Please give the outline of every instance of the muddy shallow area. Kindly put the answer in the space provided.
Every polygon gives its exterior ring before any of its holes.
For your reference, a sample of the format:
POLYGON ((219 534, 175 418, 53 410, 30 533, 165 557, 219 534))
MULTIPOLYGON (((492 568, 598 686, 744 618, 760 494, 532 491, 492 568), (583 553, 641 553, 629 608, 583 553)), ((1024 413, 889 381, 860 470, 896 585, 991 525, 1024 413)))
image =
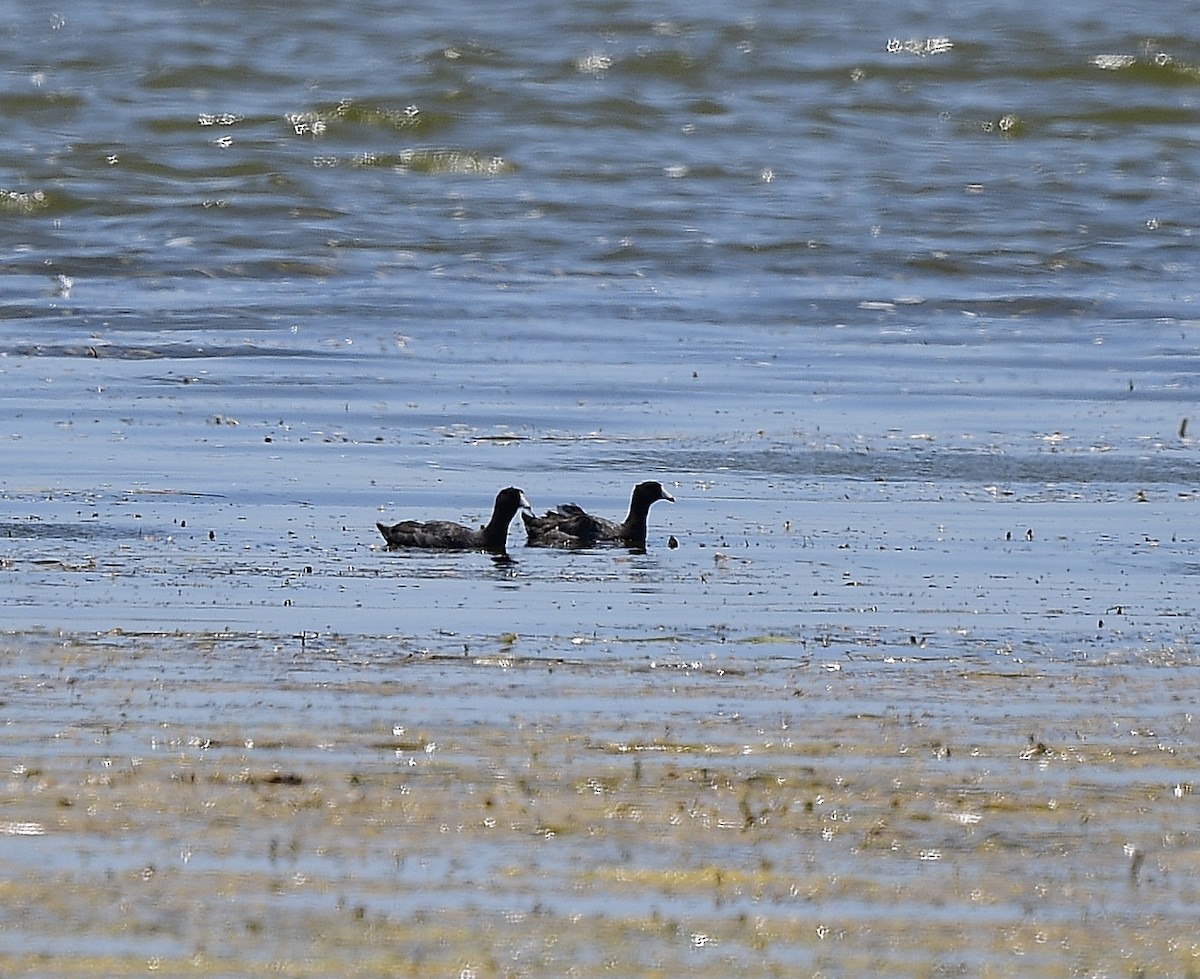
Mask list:
MULTIPOLYGON (((11 493, 0 539, 7 630, 0 638, 4 759, 0 840, 6 871, 0 961, 7 974, 562 975, 897 974, 1049 975, 1187 973, 1200 956, 1191 921, 1200 886, 1194 826, 1200 664, 1193 644, 1194 496, 1182 485, 889 482, 817 474, 761 480, 741 470, 675 480, 676 503, 653 509, 648 553, 528 550, 514 528, 508 562, 477 554, 387 553, 371 533, 377 515, 452 510, 460 495, 387 499, 376 486, 331 497, 318 489, 324 468, 379 451, 374 445, 315 449, 305 467, 310 498, 295 506, 264 478, 253 508, 208 492, 11 493)), ((597 507, 617 512, 624 492, 614 485, 597 507)))
MULTIPOLYGON (((522 396, 535 423, 512 427, 495 406, 448 410, 436 401, 492 369, 449 357, 439 382, 398 403, 369 359, 331 356, 310 391, 289 360, 167 356, 161 365, 14 352, 1 362, 11 414, 0 520, 2 735, 0 970, 10 974, 545 975, 1186 974, 1200 957, 1191 922, 1200 884, 1194 836, 1197 676, 1194 440, 1178 427, 1179 406, 1132 399, 1048 400, 1059 431, 1005 399, 932 387, 904 399, 905 414, 879 421, 889 395, 850 390, 808 396, 708 350, 724 380, 695 393, 683 368, 653 410, 615 399, 592 411, 601 424, 547 423, 556 393, 532 383, 522 396), (498 487, 518 483, 539 509, 570 499, 618 517, 637 478, 662 477, 677 501, 653 508, 647 552, 529 550, 513 527, 509 557, 384 551, 374 522, 426 516, 482 522, 498 487), (751 382, 780 392, 746 401, 751 382)), ((837 336, 809 359, 846 357, 837 336)))
POLYGON ((657 640, 496 637, 318 637, 215 632, 80 635, 22 632, 2 636, 4 749, 0 958, 6 973, 371 975, 766 974, 1188 974, 1200 956, 1193 925, 1200 880, 1195 835, 1196 667, 1189 653, 1126 664, 1023 660, 967 643, 929 657, 906 641, 802 631, 787 637, 664 636, 657 640))

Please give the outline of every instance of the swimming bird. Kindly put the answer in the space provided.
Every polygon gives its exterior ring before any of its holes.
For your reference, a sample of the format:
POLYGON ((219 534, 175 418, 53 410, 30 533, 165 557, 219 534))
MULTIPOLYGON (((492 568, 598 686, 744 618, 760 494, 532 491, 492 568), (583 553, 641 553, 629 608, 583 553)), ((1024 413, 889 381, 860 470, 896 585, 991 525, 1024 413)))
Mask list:
POLYGON ((606 544, 617 544, 644 550, 646 542, 648 510, 658 500, 675 501, 659 481, 645 481, 634 487, 629 512, 624 522, 620 523, 592 515, 573 503, 563 504, 539 517, 529 513, 522 514, 527 533, 527 546, 575 548, 606 544))
POLYGON ((403 521, 390 526, 376 523, 389 548, 415 548, 457 550, 478 550, 498 554, 505 554, 508 528, 519 509, 532 509, 522 490, 515 487, 508 487, 498 493, 490 521, 481 528, 475 529, 451 521, 437 520, 424 522, 411 520, 403 521))

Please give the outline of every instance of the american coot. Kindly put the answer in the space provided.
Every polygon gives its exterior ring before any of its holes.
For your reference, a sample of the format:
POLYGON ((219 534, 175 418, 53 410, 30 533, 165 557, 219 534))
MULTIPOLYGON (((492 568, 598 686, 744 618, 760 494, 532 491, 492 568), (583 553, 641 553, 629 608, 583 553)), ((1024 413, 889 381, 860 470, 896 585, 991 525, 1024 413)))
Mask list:
POLYGON ((522 514, 527 532, 527 545, 547 547, 588 547, 600 544, 618 544, 637 549, 645 549, 647 530, 647 515, 652 504, 660 500, 675 501, 658 481, 645 481, 634 487, 628 516, 622 524, 589 514, 576 504, 564 504, 540 517, 527 513, 522 514))
POLYGON ((521 508, 529 509, 530 505, 521 489, 509 486, 498 493, 490 522, 481 528, 475 529, 450 521, 403 521, 390 526, 376 523, 389 548, 416 548, 458 550, 479 550, 497 554, 505 553, 508 528, 513 518, 521 508))

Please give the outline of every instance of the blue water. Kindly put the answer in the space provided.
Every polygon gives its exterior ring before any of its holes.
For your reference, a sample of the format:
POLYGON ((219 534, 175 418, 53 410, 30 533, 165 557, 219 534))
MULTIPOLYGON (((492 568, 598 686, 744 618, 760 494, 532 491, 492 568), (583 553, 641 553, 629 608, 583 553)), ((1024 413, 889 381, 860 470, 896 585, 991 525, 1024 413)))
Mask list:
POLYGON ((4 13, 0 205, 4 213, 0 394, 4 407, 4 613, 14 628, 208 628, 573 635, 607 628, 770 633, 859 624, 860 606, 902 632, 942 633, 950 617, 1011 609, 994 575, 982 592, 960 560, 987 576, 996 548, 1023 548, 1032 522, 1100 580, 1150 538, 1164 545, 1093 602, 1141 607, 1158 619, 1154 648, 1193 630, 1195 408, 1200 341, 1194 307, 1200 14, 1181 5, 1166 35, 1131 8, 928 5, 717 8, 529 5, 508 11, 346 5, 117 7, 4 13), (654 509, 646 558, 523 554, 499 576, 484 558, 380 554, 373 522, 419 516, 482 521, 499 486, 517 482, 540 509, 569 499, 619 517, 633 482, 653 475, 672 486, 679 503, 654 509), (961 587, 930 611, 897 595, 908 551, 961 587), (878 582, 863 601, 834 601, 844 578, 878 582), (282 603, 278 581, 299 569, 298 593, 282 603), (939 546, 945 532, 965 540, 961 558, 939 546), (847 556, 847 543, 870 553, 871 572, 847 556), (757 556, 729 570, 738 547, 757 556))
MULTIPOLYGON (((961 951, 964 969, 1013 968, 1008 936, 1052 904, 1079 948, 1092 928, 1132 933, 1112 908, 1142 908, 1148 922, 1185 920, 1195 886, 1173 815, 1193 798, 1179 759, 1194 755, 1200 326, 1196 307, 1200 97, 1200 7, 1191 4, 867 3, 405 5, 301 3, 0 5, 0 632, 11 689, 3 700, 13 833, 35 823, 79 894, 115 893, 151 864, 184 874, 174 833, 147 821, 96 760, 170 750, 200 768, 207 722, 229 725, 213 768, 265 764, 241 742, 258 742, 311 785, 347 783, 318 768, 339 737, 336 765, 388 779, 387 724, 435 732, 463 717, 501 744, 527 723, 575 759, 595 735, 641 725, 646 743, 757 743, 789 716, 817 784, 843 785, 820 745, 837 728, 853 808, 903 782, 905 820, 924 826, 941 803, 889 744, 985 745, 944 793, 997 800, 978 838, 946 851, 946 906, 899 909, 914 872, 903 856, 867 862, 854 842, 821 871, 862 923, 898 917, 919 975, 930 912, 991 937, 961 951), (513 526, 508 564, 477 554, 387 553, 374 523, 419 517, 483 522, 499 487, 518 484, 539 510, 570 500, 615 518, 644 478, 662 479, 677 499, 652 509, 647 553, 535 551, 513 526), (1143 780, 1107 806, 1097 766, 1044 786, 1023 752, 1042 738, 1066 752, 1093 740, 1143 780), (1007 881, 1002 915, 965 896, 973 873, 994 873, 997 832, 1007 881), (101 816, 124 813, 106 838, 61 801, 87 797, 101 816), (1152 854, 1134 900, 1127 852, 1152 854), (703 697, 678 699, 675 678, 702 677, 703 697), (386 686, 403 665, 418 671, 403 691, 386 686), (1043 862, 1063 885, 1042 900, 1043 862), (1024 837, 1024 805, 1043 827, 1024 837)), ((184 958, 208 944, 207 924, 127 933, 89 911, 74 925, 77 947, 184 958)), ((5 955, 59 954, 63 940, 18 909, 0 921, 5 955)), ((547 855, 507 836, 462 866, 549 866, 547 855)), ((338 895, 363 877, 349 859, 300 863, 338 895)), ((37 881, 41 858, 19 839, 4 852, 15 879, 37 881)), ((286 913, 265 928, 258 957, 292 955, 286 913)), ((238 881, 261 852, 197 855, 238 881)), ((499 881, 463 897, 528 911, 499 881)), ((758 851, 745 837, 746 861, 789 859, 791 837, 758 851)), ((791 920, 791 897, 738 909, 791 920)), ((409 904, 383 885, 379 912, 408 917, 409 904)), ((1097 972, 1130 967, 1097 941, 1097 972)), ((837 967, 836 949, 782 957, 837 967)), ((563 876, 551 919, 579 888, 563 876)), ((446 755, 468 752, 472 738, 453 731, 446 755)), ((610 861, 577 836, 578 861, 610 861)), ((662 851, 646 842, 632 860, 656 865, 662 851)), ((244 838, 277 840, 269 823, 244 838)), ((369 851, 385 876, 387 847, 369 851)))
MULTIPOLYGON (((287 10, 174 5, 147 11, 91 5, 65 15, 13 10, 3 17, 3 314, 5 612, 15 627, 209 626, 229 618, 243 627, 389 633, 404 619, 424 629, 569 635, 618 620, 650 629, 801 630, 847 611, 814 599, 862 570, 838 560, 847 535, 884 551, 934 548, 947 507, 977 559, 1033 516, 992 505, 1062 502, 1054 518, 1075 552, 1104 570, 1146 537, 1171 541, 1146 588, 1177 580, 1190 631, 1195 402, 1198 343, 1194 305, 1195 126, 1200 59, 1184 8, 1165 37, 1131 10, 956 8, 839 6, 718 9, 523 6, 500 18, 483 6, 448 22, 440 10, 298 4, 287 10), (540 509, 570 499, 618 516, 634 482, 652 475, 670 483, 680 502, 655 508, 647 558, 526 556, 493 591, 486 560, 376 554, 373 522, 421 515, 482 521, 497 488, 516 481, 540 509), (724 546, 768 553, 740 570, 734 611, 704 590, 712 554, 724 546), (295 565, 311 593, 281 607, 276 573, 295 565), (589 597, 578 613, 549 611, 578 575, 589 597), (392 616, 394 586, 424 588, 411 615, 392 616), (248 598, 221 584, 234 556, 244 565, 248 598), (465 589, 446 603, 472 614, 446 623, 444 574, 465 589), (1113 528, 1103 505, 1129 505, 1113 528)), ((882 601, 907 631, 940 631, 906 602, 882 601)), ((978 612, 971 592, 946 608, 978 612)), ((883 560, 880 580, 908 573, 883 560)))

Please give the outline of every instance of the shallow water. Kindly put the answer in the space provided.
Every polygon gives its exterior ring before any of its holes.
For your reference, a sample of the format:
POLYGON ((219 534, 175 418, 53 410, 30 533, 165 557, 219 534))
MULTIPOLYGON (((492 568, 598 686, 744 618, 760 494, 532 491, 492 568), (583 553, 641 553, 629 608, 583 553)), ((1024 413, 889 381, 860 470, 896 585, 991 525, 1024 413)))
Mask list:
POLYGON ((0 958, 9 970, 102 973, 157 964, 209 974, 269 968, 321 975, 356 948, 346 970, 552 974, 599 972, 602 949, 644 942, 645 959, 612 962, 622 972, 742 972, 1058 974, 1190 967, 1181 914, 1196 888, 1186 829, 1194 753, 1197 363, 1194 122, 1200 85, 1197 12, 1179 5, 1149 23, 1126 8, 926 7, 542 7, 390 10, 298 3, 284 17, 259 5, 3 13, 0 332, 0 569, 10 882, 21 906, 0 922, 0 958), (384 552, 374 522, 425 516, 483 522, 499 487, 519 484, 539 510, 570 500, 617 518, 639 479, 662 478, 677 500, 652 509, 647 553, 536 551, 511 534, 510 557, 384 552), (511 834, 490 841, 485 812, 464 818, 464 847, 440 854, 436 807, 469 808, 517 769, 532 774, 511 834), (811 840, 847 766, 862 759, 843 807, 861 825, 900 822, 898 853, 860 835, 827 864, 811 840), (163 910, 195 901, 242 934, 225 957, 163 910), (404 823, 399 759, 415 761, 433 800, 404 823), (324 897, 287 882, 279 854, 294 844, 324 862, 295 870, 324 897), (172 794, 217 757, 207 802, 172 794), (37 922, 48 901, 79 939, 71 948, 37 922), (549 853, 536 806, 551 809, 567 853, 549 853), (162 890, 146 904, 136 893, 148 865, 162 890), (770 741, 768 765, 740 752, 770 741), (985 776, 966 757, 998 758, 985 776))
POLYGON ((962 971, 977 974, 1077 975, 1121 966, 1186 975, 1198 951, 1190 936, 1196 889, 1190 818, 1195 732, 1185 664, 1017 662, 1012 656, 954 657, 873 644, 724 643, 698 662, 681 659, 674 645, 637 639, 526 645, 514 636, 462 650, 440 640, 121 634, 91 637, 6 636, 5 707, 11 769, 4 782, 7 883, 0 951, 10 970, 72 974, 159 970, 195 974, 533 974, 594 973, 695 975, 962 971), (63 945, 62 921, 83 941, 63 945))

